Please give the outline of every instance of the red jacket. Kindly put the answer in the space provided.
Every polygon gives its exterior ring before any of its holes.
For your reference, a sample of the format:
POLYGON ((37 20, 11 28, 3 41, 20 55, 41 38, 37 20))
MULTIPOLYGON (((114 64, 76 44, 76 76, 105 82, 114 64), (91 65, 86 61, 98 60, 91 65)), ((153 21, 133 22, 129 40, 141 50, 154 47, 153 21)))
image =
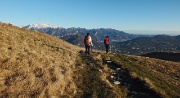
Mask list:
POLYGON ((106 37, 104 40, 104 44, 109 44, 109 39, 106 37))

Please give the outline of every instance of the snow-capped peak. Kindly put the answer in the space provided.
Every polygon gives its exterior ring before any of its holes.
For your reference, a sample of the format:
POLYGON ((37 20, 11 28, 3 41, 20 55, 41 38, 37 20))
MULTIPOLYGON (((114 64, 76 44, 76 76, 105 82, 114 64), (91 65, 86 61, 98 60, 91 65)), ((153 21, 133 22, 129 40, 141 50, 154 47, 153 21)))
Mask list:
POLYGON ((46 23, 37 23, 35 24, 30 24, 27 26, 25 27, 28 28, 38 28, 36 29, 43 28, 63 28, 58 25, 54 25, 46 23))

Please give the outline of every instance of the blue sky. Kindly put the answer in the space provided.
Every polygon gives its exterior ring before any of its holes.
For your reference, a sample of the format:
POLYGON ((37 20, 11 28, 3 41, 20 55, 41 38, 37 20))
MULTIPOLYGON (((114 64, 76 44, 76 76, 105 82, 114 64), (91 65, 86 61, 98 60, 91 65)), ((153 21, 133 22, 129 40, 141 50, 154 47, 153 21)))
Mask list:
POLYGON ((18 26, 24 26, 29 24, 38 23, 47 23, 61 26, 66 28, 73 27, 80 27, 89 29, 96 28, 111 28, 131 33, 154 34, 159 34, 180 35, 180 0, 0 0, 0 6, 1 4, 0 13, 0 21, 12 24, 18 26))

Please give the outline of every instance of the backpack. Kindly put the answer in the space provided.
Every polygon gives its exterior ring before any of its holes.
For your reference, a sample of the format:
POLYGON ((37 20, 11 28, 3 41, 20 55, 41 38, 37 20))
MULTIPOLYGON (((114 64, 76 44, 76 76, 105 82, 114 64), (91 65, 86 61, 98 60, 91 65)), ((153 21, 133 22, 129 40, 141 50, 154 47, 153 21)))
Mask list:
POLYGON ((87 36, 86 39, 86 45, 90 45, 91 44, 90 37, 91 36, 87 36))
POLYGON ((109 39, 107 38, 104 39, 104 44, 109 44, 109 39))

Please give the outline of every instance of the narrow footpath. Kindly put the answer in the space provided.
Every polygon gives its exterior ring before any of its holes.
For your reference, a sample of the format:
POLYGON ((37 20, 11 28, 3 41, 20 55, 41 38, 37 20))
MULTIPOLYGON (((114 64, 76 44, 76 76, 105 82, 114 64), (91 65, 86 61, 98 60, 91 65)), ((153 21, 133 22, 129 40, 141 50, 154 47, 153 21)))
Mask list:
POLYGON ((78 66, 78 71, 76 73, 76 77, 75 79, 78 87, 77 96, 74 97, 77 98, 119 98, 121 97, 116 94, 115 94, 113 90, 100 78, 101 72, 98 70, 101 69, 100 65, 98 65, 96 61, 90 56, 88 56, 83 53, 81 54, 80 55, 80 59, 78 61, 77 68, 78 66))
MULTIPOLYGON (((99 65, 96 60, 93 59, 93 56, 95 55, 91 54, 90 56, 85 55, 84 53, 80 53, 80 58, 78 61, 77 66, 78 70, 76 73, 77 75, 75 79, 77 82, 78 89, 76 98, 163 98, 157 94, 156 93, 156 92, 150 89, 146 86, 144 82, 139 79, 135 78, 132 78, 128 69, 124 68, 121 66, 117 64, 112 61, 102 60, 103 65, 99 65), (110 74, 111 75, 106 77, 106 80, 109 81, 110 85, 101 78, 102 73, 106 73, 103 70, 103 66, 105 66, 105 65, 111 70, 113 70, 114 71, 110 74), (122 88, 128 90, 122 92, 122 88), (115 90, 113 87, 117 88, 119 88, 115 90), (124 95, 122 94, 125 93, 124 95)), ((97 53, 93 53, 96 54, 97 56, 97 53)))
POLYGON ((113 83, 120 83, 118 84, 122 87, 124 87, 128 89, 128 93, 127 97, 130 98, 161 98, 161 96, 160 96, 154 91, 145 85, 145 82, 140 80, 141 79, 133 78, 131 76, 129 70, 125 68, 120 65, 117 64, 112 61, 108 60, 110 61, 106 61, 108 65, 108 67, 115 71, 116 72, 112 73, 110 81, 113 83))

